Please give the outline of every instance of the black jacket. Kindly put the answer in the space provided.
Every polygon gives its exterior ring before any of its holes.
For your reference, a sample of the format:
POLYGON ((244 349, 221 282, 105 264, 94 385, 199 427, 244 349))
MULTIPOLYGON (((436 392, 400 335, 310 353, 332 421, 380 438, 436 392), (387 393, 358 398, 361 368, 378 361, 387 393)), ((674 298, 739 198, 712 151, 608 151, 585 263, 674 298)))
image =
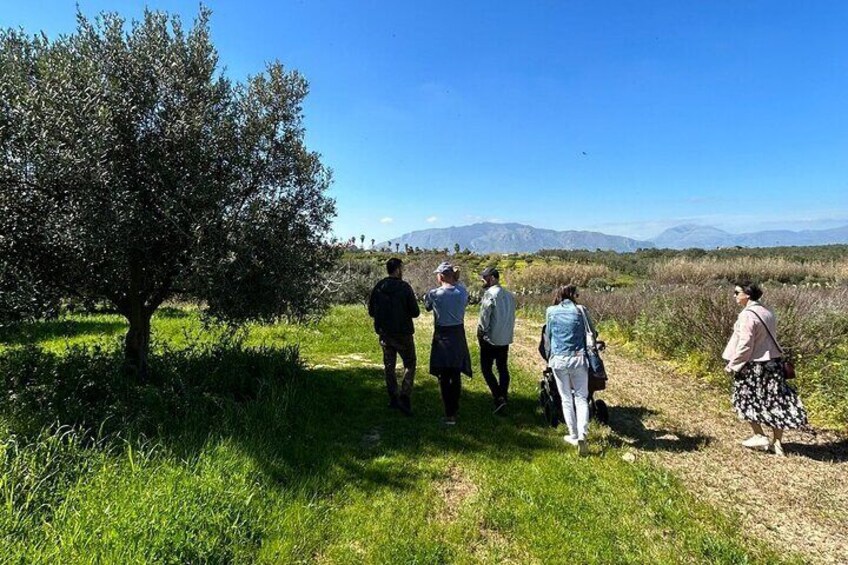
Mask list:
POLYGON ((420 315, 420 309, 412 287, 406 282, 398 278, 386 277, 376 284, 369 297, 368 310, 369 314, 374 320, 374 330, 381 335, 414 335, 414 325, 412 319, 420 315))

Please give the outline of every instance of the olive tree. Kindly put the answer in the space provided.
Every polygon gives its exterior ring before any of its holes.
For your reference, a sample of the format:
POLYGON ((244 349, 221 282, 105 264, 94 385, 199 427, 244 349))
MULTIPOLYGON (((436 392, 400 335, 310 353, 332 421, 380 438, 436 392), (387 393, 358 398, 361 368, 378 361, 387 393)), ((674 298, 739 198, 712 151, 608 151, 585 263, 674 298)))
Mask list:
POLYGON ((103 14, 93 21, 79 14, 74 33, 53 39, 12 29, 0 32, 0 264, 16 267, 0 269, 0 289, 16 285, 9 275, 35 281, 43 295, 109 301, 130 322, 125 344, 127 363, 146 378, 151 316, 164 301, 176 293, 196 298, 211 314, 233 321, 307 316, 318 308, 318 278, 333 262, 337 251, 327 241, 336 204, 326 195, 331 173, 305 145, 301 106, 308 88, 303 76, 274 62, 259 74, 240 82, 226 78, 209 35, 209 11, 202 8, 191 29, 185 29, 178 18, 148 10, 140 21, 127 22, 115 14, 103 14))

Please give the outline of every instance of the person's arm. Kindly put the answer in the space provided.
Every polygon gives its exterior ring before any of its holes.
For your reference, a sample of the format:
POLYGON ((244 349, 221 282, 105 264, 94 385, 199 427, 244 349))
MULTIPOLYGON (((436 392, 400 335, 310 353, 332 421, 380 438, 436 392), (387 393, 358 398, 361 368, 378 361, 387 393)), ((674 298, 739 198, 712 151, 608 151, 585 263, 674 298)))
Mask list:
POLYGON ((468 292, 466 288, 462 283, 458 282, 457 282, 455 286, 464 294, 465 303, 468 304, 470 299, 469 293, 468 292))
POLYGON ((732 357, 728 362, 725 368, 726 371, 735 373, 742 369, 746 362, 750 360, 752 352, 754 333, 756 324, 754 316, 747 315, 743 312, 739 314, 738 325, 738 339, 736 349, 732 357))
POLYGON ((413 290, 411 286, 407 282, 407 307, 409 314, 412 318, 417 318, 420 314, 420 310, 417 299, 413 290))
POLYGON ((368 304, 368 313, 370 317, 375 318, 375 295, 376 287, 374 287, 369 295, 368 304))
POLYGON ((546 315, 546 320, 544 337, 545 339, 545 344, 547 359, 550 359, 552 347, 552 340, 551 325, 551 321, 550 316, 546 315))
POLYGON ((433 290, 430 290, 424 295, 423 300, 426 311, 430 312, 433 308, 433 300, 432 296, 433 290))
POLYGON ((491 328, 492 316, 494 309, 494 302, 492 297, 486 292, 481 303, 478 326, 481 337, 488 341, 488 334, 491 328))

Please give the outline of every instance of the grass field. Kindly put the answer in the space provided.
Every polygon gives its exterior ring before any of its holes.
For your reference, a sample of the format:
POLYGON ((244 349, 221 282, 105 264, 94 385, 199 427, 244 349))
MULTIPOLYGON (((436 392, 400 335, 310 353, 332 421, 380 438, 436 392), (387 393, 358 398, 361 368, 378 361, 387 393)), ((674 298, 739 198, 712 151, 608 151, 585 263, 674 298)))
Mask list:
MULTIPOLYGON (((671 474, 641 461, 627 463, 621 443, 610 430, 596 425, 591 434, 591 457, 581 459, 561 441, 562 432, 543 427, 536 406, 536 376, 514 367, 512 400, 507 417, 492 416, 490 396, 478 372, 463 391, 458 427, 443 428, 437 382, 425 372, 429 341, 428 320, 419 320, 417 337, 419 364, 411 419, 387 409, 378 345, 361 306, 335 307, 318 326, 255 326, 248 329, 246 344, 274 348, 297 344, 306 366, 249 398, 207 397, 202 413, 189 410, 154 433, 84 431, 53 426, 36 435, 16 429, 16 420, 0 415, 0 561, 14 563, 147 562, 496 563, 763 563, 792 561, 745 537, 735 516, 695 500, 671 474)), ((68 345, 113 347, 125 330, 119 318, 107 315, 73 317, 31 326, 7 338, 2 355, 34 343, 61 357, 68 345)), ((154 318, 155 347, 178 349, 218 338, 220 331, 204 330, 195 312, 170 308, 154 318)))

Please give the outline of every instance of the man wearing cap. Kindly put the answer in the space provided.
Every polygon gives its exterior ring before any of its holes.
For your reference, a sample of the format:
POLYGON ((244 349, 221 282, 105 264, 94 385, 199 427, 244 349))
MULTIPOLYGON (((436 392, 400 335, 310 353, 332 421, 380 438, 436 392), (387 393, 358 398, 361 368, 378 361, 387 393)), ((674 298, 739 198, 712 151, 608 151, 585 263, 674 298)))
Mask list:
POLYGON ((515 320, 515 302, 513 294, 502 288, 499 282, 499 271, 492 266, 481 271, 480 276, 484 283, 485 292, 481 302, 477 333, 480 350, 481 370, 493 396, 495 406, 494 413, 499 413, 506 407, 510 378, 508 367, 508 358, 509 346, 513 340, 515 320), (496 365, 499 379, 495 379, 492 365, 496 365))
POLYGON ((420 311, 416 297, 411 286, 403 280, 403 262, 397 258, 391 258, 386 262, 387 276, 376 284, 369 297, 368 310, 369 314, 374 320, 374 329, 378 335, 383 354, 385 378, 389 397, 389 407, 400 409, 405 415, 411 415, 411 397, 416 367, 416 353, 413 335, 414 331, 413 318, 419 317, 420 311), (403 361, 404 375, 399 396, 397 380, 396 367, 398 354, 403 361))
POLYGON ((445 410, 444 424, 450 426, 455 425, 461 391, 461 373, 472 376, 471 361, 464 328, 464 315, 468 300, 468 293, 464 286, 459 283, 459 271, 450 262, 442 262, 435 271, 440 286, 428 291, 424 297, 425 310, 434 312, 434 332, 430 358, 430 374, 438 378, 445 410))

